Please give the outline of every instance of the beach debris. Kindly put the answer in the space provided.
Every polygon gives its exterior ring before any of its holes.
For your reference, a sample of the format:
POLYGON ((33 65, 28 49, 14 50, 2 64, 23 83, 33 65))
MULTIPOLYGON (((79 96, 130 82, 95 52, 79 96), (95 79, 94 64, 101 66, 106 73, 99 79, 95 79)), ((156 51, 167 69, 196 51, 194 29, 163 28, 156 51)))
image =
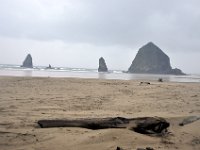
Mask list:
POLYGON ((191 142, 192 145, 200 145, 200 137, 194 137, 191 142))
POLYGON ((178 124, 181 126, 183 126, 194 122, 200 119, 200 116, 190 116, 184 119, 183 120, 181 123, 178 124))
POLYGON ((108 69, 105 61, 103 57, 102 56, 99 60, 99 65, 98 72, 108 72, 108 69))
POLYGON ((137 148, 137 150, 154 150, 154 148, 148 147, 144 148, 137 148))
POLYGON ((125 150, 123 149, 122 148, 117 146, 116 150, 125 150))
POLYGON ((154 148, 148 147, 146 147, 146 150, 154 150, 154 148))
POLYGON ((140 82, 140 85, 150 85, 150 82, 140 82))
POLYGON ((163 133, 163 134, 167 132, 167 129, 170 125, 171 124, 167 122, 164 118, 156 117, 147 117, 145 118, 138 118, 135 123, 136 123, 136 127, 133 128, 134 131, 139 133, 146 134, 154 134, 163 133))
POLYGON ((160 133, 165 133, 170 125, 165 119, 157 117, 148 117, 134 118, 130 118, 116 117, 114 118, 95 118, 89 119, 69 120, 39 120, 38 123, 41 128, 63 127, 78 127, 90 129, 94 130, 112 128, 126 128, 133 131, 143 134, 153 134, 160 135, 160 133))
POLYGON ((160 78, 159 77, 158 82, 163 82, 163 80, 164 79, 160 78))

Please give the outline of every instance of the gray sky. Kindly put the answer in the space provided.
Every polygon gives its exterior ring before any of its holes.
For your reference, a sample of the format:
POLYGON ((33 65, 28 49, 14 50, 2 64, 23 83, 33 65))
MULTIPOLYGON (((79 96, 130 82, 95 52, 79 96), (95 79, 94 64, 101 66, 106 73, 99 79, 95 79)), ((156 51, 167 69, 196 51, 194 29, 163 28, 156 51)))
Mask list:
POLYGON ((109 69, 120 69, 127 70, 135 56, 139 48, 151 40, 158 46, 170 57, 172 68, 178 67, 187 73, 200 73, 200 8, 200 0, 0 0, 0 64, 21 64, 25 57, 29 52, 32 56, 34 65, 45 65, 73 67, 98 68, 98 57, 104 56, 109 69))

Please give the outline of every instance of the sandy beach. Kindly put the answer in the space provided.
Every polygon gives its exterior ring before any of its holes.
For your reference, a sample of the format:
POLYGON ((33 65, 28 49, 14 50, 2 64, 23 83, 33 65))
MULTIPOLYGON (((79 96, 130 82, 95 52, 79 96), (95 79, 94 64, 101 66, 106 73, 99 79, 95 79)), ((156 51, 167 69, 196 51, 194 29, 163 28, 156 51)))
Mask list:
POLYGON ((125 150, 135 150, 138 148, 152 147, 156 150, 164 150, 168 149, 173 150, 177 149, 184 150, 200 150, 200 122, 199 120, 184 126, 179 126, 179 123, 185 118, 189 116, 200 116, 200 83, 185 83, 165 82, 147 81, 151 84, 140 84, 141 80, 106 80, 92 79, 58 78, 26 77, 0 77, 0 149, 5 150, 95 150, 116 150, 117 145, 125 150), (69 119, 90 118, 119 117, 117 116, 130 118, 139 117, 150 117, 156 116, 165 118, 170 124, 168 136, 156 137, 140 134, 130 130, 124 129, 114 129, 92 130, 81 128, 64 127, 62 128, 40 128, 36 122, 41 119, 69 119))

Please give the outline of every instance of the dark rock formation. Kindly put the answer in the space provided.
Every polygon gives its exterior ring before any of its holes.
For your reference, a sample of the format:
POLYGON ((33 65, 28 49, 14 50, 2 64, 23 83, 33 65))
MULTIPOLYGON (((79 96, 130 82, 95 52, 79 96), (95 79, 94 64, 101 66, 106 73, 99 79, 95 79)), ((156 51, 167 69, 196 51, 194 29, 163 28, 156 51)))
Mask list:
POLYGON ((20 67, 33 68, 32 58, 30 54, 28 54, 23 62, 23 65, 20 67))
POLYGON ((49 63, 49 66, 45 68, 48 69, 52 69, 52 67, 49 63))
POLYGON ((98 72, 107 72, 108 70, 107 66, 103 57, 102 56, 99 60, 99 65, 98 72))
POLYGON ((147 44, 140 48, 128 71, 130 73, 137 73, 162 74, 171 74, 180 75, 184 75, 184 73, 179 69, 172 69, 172 68, 170 64, 170 60, 168 56, 158 47, 153 43, 151 42, 147 43, 147 44))
POLYGON ((169 74, 180 75, 185 75, 185 73, 183 73, 180 69, 176 68, 174 69, 172 69, 169 74))

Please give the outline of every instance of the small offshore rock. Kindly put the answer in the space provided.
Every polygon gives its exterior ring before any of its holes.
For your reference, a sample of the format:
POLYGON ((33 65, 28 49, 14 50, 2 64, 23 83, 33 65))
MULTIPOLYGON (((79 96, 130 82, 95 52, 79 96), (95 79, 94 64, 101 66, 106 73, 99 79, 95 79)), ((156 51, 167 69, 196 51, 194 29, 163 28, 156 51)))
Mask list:
POLYGON ((108 69, 105 61, 103 57, 102 56, 99 60, 99 65, 98 72, 108 72, 108 69))
POLYGON ((49 66, 45 68, 48 69, 52 69, 52 67, 49 63, 49 66))

